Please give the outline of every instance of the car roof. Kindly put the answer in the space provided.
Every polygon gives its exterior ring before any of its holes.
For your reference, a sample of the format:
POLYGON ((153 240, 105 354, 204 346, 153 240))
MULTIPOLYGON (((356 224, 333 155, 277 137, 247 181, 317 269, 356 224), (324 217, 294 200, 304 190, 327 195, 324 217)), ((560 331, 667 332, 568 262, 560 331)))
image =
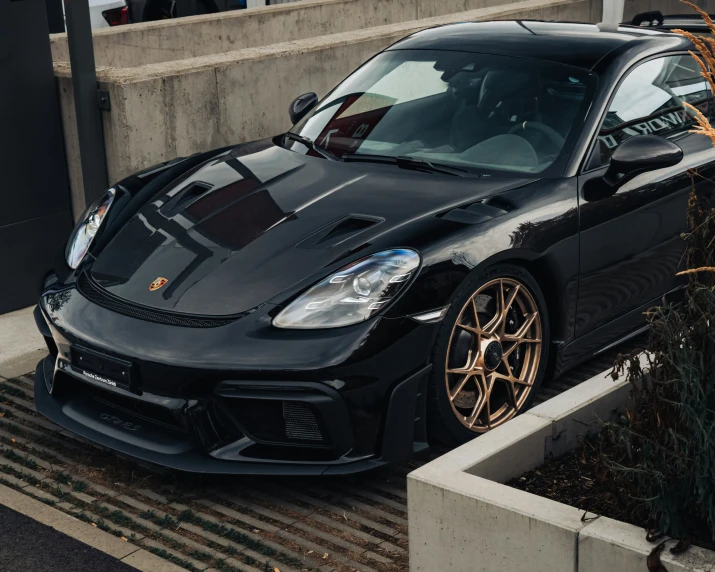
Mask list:
POLYGON ((529 58, 560 63, 591 70, 608 54, 626 45, 640 48, 644 53, 662 44, 663 51, 671 51, 675 49, 692 49, 692 44, 686 39, 668 32, 645 28, 622 26, 616 31, 602 31, 596 24, 522 20, 512 21, 467 22, 434 27, 416 33, 392 45, 389 50, 426 49, 462 51, 529 58), (671 42, 662 42, 668 37, 671 42))

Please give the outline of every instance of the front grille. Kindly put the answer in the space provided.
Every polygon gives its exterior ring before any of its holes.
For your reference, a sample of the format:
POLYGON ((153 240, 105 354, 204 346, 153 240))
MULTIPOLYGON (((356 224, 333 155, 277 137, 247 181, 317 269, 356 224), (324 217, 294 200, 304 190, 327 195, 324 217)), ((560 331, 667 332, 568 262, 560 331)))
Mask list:
POLYGON ((282 444, 297 444, 327 446, 331 443, 323 430, 318 416, 313 407, 309 404, 298 401, 287 401, 267 399, 230 398, 224 399, 224 403, 231 414, 245 430, 249 434, 260 441, 282 444))
POLYGON ((77 279, 77 290, 89 301, 111 311, 131 317, 152 322, 177 326, 200 328, 216 327, 226 325, 236 320, 237 316, 227 317, 195 317, 177 314, 171 312, 148 308, 134 303, 127 302, 108 293, 93 281, 86 273, 82 273, 77 279))

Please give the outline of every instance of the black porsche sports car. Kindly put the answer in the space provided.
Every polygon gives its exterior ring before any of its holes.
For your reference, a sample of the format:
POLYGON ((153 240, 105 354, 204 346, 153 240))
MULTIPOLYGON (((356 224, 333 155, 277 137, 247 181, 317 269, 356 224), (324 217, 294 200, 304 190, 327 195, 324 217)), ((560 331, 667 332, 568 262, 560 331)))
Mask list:
POLYGON ((314 93, 298 97, 289 108, 294 127, 286 134, 171 161, 122 180, 89 207, 73 231, 64 257, 45 281, 35 319, 52 353, 37 368, 35 396, 38 411, 67 429, 128 456, 190 472, 328 474, 353 472, 408 458, 434 440, 456 445, 505 422, 529 407, 544 377, 564 370, 643 329, 645 308, 682 288, 677 276, 689 191, 715 176, 715 153, 708 138, 690 133, 695 121, 687 102, 710 117, 713 99, 684 37, 635 27, 607 33, 594 25, 520 21, 455 24, 417 32, 373 57, 319 102, 314 93), (702 175, 691 183, 690 168, 702 175))

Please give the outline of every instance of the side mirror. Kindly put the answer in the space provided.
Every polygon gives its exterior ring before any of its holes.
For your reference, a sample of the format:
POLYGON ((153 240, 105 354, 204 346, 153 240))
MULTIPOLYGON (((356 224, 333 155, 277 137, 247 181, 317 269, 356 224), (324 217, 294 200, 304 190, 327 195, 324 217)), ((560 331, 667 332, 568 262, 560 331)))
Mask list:
POLYGON ((289 110, 289 114, 292 124, 294 125, 300 121, 309 112, 316 106, 319 100, 316 94, 312 92, 297 96, 290 105, 289 110))
POLYGON ((608 169, 602 178, 597 178, 587 181, 584 187, 584 198, 588 201, 594 201, 611 196, 624 184, 642 173, 652 171, 677 165, 683 159, 683 152, 679 146, 665 138, 654 135, 640 135, 629 139, 619 146, 613 154, 608 169))

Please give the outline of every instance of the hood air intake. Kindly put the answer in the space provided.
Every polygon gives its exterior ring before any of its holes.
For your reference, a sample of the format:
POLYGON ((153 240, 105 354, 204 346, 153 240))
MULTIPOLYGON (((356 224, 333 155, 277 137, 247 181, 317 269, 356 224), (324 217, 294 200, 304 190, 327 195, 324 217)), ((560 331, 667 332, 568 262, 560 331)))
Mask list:
POLYGON ((383 221, 385 219, 363 215, 355 215, 351 214, 317 231, 300 242, 296 246, 299 248, 319 248, 326 249, 339 244, 365 230, 383 221))

